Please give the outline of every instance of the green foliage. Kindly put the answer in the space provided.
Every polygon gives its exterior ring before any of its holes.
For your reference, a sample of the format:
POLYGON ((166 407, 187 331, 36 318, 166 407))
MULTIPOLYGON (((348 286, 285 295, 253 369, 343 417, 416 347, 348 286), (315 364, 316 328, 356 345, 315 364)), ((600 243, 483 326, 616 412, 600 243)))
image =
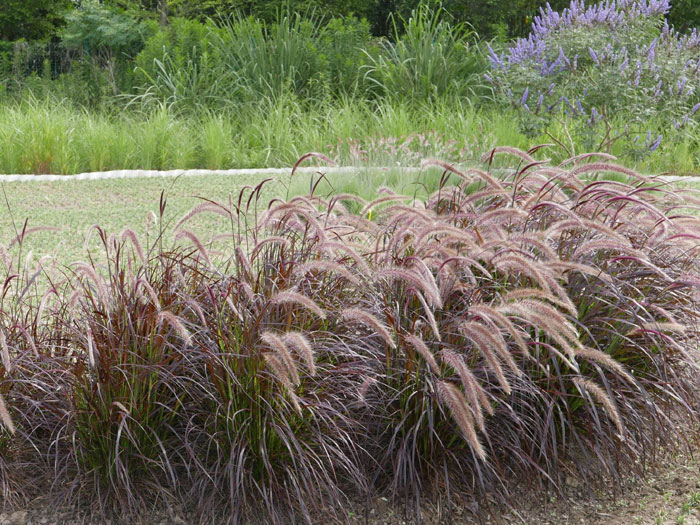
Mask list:
POLYGON ((671 9, 668 16, 669 23, 675 27, 678 31, 687 31, 700 26, 700 4, 695 0, 672 0, 671 9))
POLYGON ((232 87, 233 71, 226 71, 220 66, 214 40, 219 29, 209 23, 204 23, 175 17, 168 26, 161 28, 151 36, 135 60, 136 84, 141 87, 142 92, 138 100, 143 103, 156 101, 180 108, 209 107, 219 107, 229 100, 235 91, 232 87))
POLYGON ((369 23, 364 19, 349 16, 345 18, 332 18, 322 29, 318 38, 318 45, 321 61, 322 77, 328 84, 328 90, 336 95, 340 95, 357 93, 361 95, 367 88, 363 72, 371 57, 378 53, 378 49, 372 42, 369 23))
POLYGON ((82 2, 81 7, 69 13, 66 17, 66 26, 60 31, 60 36, 64 45, 69 48, 85 51, 87 55, 108 53, 115 56, 125 55, 134 56, 142 47, 151 29, 146 23, 137 20, 131 15, 106 8, 96 1, 82 2))
POLYGON ((70 0, 4 0, 0 14, 0 40, 12 41, 21 39, 32 40, 46 40, 55 34, 56 28, 62 24, 64 12, 72 5, 70 0))
POLYGON ((232 16, 220 26, 183 19, 174 19, 169 27, 162 29, 152 36, 136 59, 137 71, 142 83, 141 94, 133 102, 163 101, 182 110, 197 108, 217 109, 264 96, 278 97, 288 93, 304 97, 323 97, 328 94, 342 95, 362 90, 361 68, 368 55, 362 50, 370 46, 369 25, 355 18, 333 19, 326 25, 317 17, 305 18, 297 14, 286 14, 270 24, 251 17, 232 16))

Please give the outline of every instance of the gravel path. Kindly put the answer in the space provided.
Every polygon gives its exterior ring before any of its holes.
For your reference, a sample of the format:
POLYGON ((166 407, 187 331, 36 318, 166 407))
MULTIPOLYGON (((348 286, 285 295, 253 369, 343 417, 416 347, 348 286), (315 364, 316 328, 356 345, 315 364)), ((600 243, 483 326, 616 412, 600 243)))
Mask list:
MULTIPOLYGON (((291 168, 262 168, 255 169, 206 170, 202 169, 157 171, 159 170, 120 170, 84 173, 73 175, 57 175, 53 174, 39 175, 20 175, 16 174, 0 175, 0 182, 41 182, 87 180, 99 180, 133 178, 143 178, 164 177, 221 175, 222 176, 256 176, 287 175, 291 174, 291 168)), ((414 167, 341 167, 330 167, 326 166, 316 167, 305 166, 297 168, 296 172, 301 174, 315 173, 321 171, 327 174, 351 174, 370 170, 379 171, 399 170, 409 173, 419 172, 422 168, 414 167)))

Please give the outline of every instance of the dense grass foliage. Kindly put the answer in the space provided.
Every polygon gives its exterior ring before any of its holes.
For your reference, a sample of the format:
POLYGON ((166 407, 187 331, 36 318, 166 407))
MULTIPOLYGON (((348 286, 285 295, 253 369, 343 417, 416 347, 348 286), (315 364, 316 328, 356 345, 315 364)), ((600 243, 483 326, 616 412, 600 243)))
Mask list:
MULTIPOLYGON (((311 104, 290 95, 278 99, 264 98, 236 109, 188 116, 162 105, 148 111, 90 112, 53 97, 46 99, 33 98, 0 106, 0 173, 50 173, 65 174, 124 169, 151 169, 162 170, 195 168, 214 169, 280 167, 291 165, 304 151, 322 151, 340 165, 402 167, 419 166, 421 157, 432 156, 456 163, 475 163, 483 152, 501 143, 527 149, 533 139, 518 128, 516 110, 478 109, 460 99, 445 98, 427 102, 388 100, 377 103, 352 99, 339 101, 327 100, 311 104)), ((621 137, 610 147, 610 152, 645 173, 672 171, 683 174, 697 172, 700 161, 698 128, 688 131, 687 140, 662 144, 655 152, 638 151, 634 136, 621 137)), ((553 137, 562 142, 548 151, 553 158, 562 160, 571 154, 584 152, 585 142, 581 137, 572 138, 567 122, 554 122, 538 139, 546 143, 553 137)), ((624 116, 612 120, 617 127, 624 125, 624 116)), ((399 184, 395 189, 408 192, 399 184)))
POLYGON ((438 160, 425 162, 444 171, 443 182, 424 200, 383 190, 370 202, 351 194, 309 195, 258 205, 264 182, 225 202, 204 200, 173 225, 179 248, 164 244, 165 199, 151 219, 151 236, 141 238, 130 228, 112 235, 96 226, 90 231, 102 247, 101 254, 66 267, 61 277, 37 280, 40 270, 24 264, 22 246, 32 231, 25 228, 1 250, 5 279, 0 296, 0 468, 5 506, 24 500, 39 486, 58 501, 92 503, 94 513, 138 516, 156 501, 184 500, 194 521, 216 514, 236 523, 345 518, 344 506, 369 494, 385 494, 417 513, 424 498, 461 496, 470 502, 494 494, 504 501, 521 479, 534 479, 561 489, 571 477, 593 484, 602 474, 615 483, 642 472, 662 445, 673 445, 679 416, 696 419, 700 222, 692 213, 697 197, 610 162, 605 155, 580 155, 557 165, 536 161, 530 153, 508 147, 491 149, 480 169, 462 170, 438 160), (222 252, 188 228, 202 214, 220 219, 216 242, 229 247, 222 252))

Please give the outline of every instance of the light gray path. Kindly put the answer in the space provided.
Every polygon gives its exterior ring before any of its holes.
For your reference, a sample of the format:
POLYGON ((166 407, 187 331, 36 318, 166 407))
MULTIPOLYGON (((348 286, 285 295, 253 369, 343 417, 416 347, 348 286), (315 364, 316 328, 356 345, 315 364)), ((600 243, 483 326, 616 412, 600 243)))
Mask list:
MULTIPOLYGON (((268 176, 291 175, 291 167, 289 168, 235 169, 225 170, 209 170, 201 169, 160 171, 154 170, 120 170, 100 172, 83 173, 74 175, 0 175, 0 182, 44 182, 82 180, 97 180, 131 178, 169 177, 188 176, 206 176, 210 175, 227 176, 255 175, 268 176)), ((351 174, 370 170, 379 171, 399 170, 405 172, 418 172, 422 168, 414 167, 332 167, 324 166, 314 167, 305 166, 297 168, 296 173, 312 173, 321 172, 327 174, 351 174)))

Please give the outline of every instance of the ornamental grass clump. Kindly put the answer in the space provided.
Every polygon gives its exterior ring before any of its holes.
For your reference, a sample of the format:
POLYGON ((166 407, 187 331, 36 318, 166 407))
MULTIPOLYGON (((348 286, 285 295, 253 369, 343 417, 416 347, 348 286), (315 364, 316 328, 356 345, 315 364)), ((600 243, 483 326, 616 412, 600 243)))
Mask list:
POLYGON ((190 218, 199 213, 221 214, 230 227, 231 255, 222 269, 214 272, 193 298, 199 306, 192 348, 187 354, 187 371, 193 382, 183 402, 193 410, 182 433, 186 471, 191 481, 187 499, 201 512, 222 512, 234 522, 259 521, 281 523, 328 518, 327 512, 338 513, 347 501, 344 489, 364 486, 355 434, 362 431, 361 422, 353 420, 346 407, 354 401, 350 394, 368 359, 361 342, 344 339, 337 329, 341 312, 368 288, 367 264, 347 243, 346 234, 304 198, 273 202, 264 212, 255 205, 263 184, 249 191, 243 190, 237 202, 223 204, 206 201, 183 218, 177 226, 183 229, 190 218))
POLYGON ((583 1, 574 0, 567 9, 557 13, 548 5, 534 18, 532 33, 499 53, 490 48, 491 71, 486 75, 499 95, 520 111, 524 128, 531 132, 542 132, 555 119, 567 114, 579 124, 582 137, 588 137, 582 147, 609 150, 618 138, 631 138, 630 147, 646 153, 655 151, 663 141, 697 126, 700 103, 700 64, 698 57, 700 38, 696 30, 688 34, 679 34, 663 18, 670 8, 670 0, 627 0, 586 5, 583 1))
POLYGON ((41 486, 56 502, 85 503, 101 516, 142 517, 153 505, 180 503, 192 522, 220 518, 231 523, 343 521, 349 504, 385 495, 417 518, 423 501, 447 496, 467 503, 496 497, 507 503, 517 487, 566 489, 568 481, 620 483, 652 466, 661 445, 675 445, 697 417, 700 218, 696 214, 697 196, 615 164, 608 154, 579 155, 560 164, 537 160, 541 146, 526 152, 502 146, 484 156, 481 168, 462 170, 436 159, 424 164, 445 171, 440 186, 423 200, 382 189, 370 203, 351 193, 317 197, 318 178, 309 195, 259 205, 264 182, 225 203, 204 200, 175 224, 176 247, 163 248, 163 231, 145 243, 129 228, 116 237, 94 226, 105 253, 42 276, 17 255, 2 258, 8 273, 0 292, 0 479, 6 506, 16 505, 41 486), (222 219, 222 231, 210 242, 188 229, 191 218, 210 213, 222 219))

